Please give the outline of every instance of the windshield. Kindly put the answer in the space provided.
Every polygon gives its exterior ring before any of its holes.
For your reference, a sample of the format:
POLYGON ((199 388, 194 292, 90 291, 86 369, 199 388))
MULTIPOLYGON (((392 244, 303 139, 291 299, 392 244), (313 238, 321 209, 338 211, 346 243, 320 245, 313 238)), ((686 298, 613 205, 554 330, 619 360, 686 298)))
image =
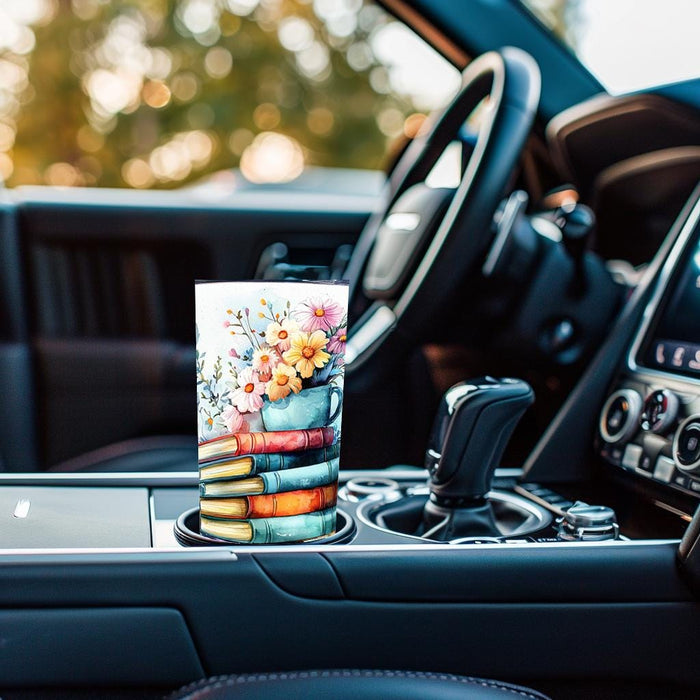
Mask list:
POLYGON ((700 76, 700 43, 696 34, 700 23, 700 1, 691 0, 521 0, 525 5, 575 53, 577 57, 611 94, 620 94, 694 78, 700 76))

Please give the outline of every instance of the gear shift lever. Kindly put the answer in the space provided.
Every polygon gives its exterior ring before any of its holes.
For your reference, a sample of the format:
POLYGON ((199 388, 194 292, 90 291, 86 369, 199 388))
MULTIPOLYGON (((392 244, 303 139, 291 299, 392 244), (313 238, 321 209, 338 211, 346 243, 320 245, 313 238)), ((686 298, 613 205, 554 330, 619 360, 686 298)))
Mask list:
POLYGON ((429 446, 426 455, 426 467, 430 473, 430 498, 425 507, 421 534, 445 540, 468 536, 498 535, 490 505, 486 499, 495 470, 514 428, 524 412, 534 401, 534 394, 529 384, 517 379, 484 377, 455 385, 445 393, 435 420, 429 446))

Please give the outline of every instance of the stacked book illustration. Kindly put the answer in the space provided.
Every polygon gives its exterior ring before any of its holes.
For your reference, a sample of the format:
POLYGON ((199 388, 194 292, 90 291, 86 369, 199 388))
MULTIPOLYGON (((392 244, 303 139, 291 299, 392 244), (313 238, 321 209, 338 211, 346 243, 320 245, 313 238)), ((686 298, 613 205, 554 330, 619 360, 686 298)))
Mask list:
POLYGON ((200 499, 200 532, 210 537, 249 544, 262 544, 304 541, 333 534, 336 523, 336 503, 340 445, 333 427, 306 429, 232 433, 199 443, 200 499))

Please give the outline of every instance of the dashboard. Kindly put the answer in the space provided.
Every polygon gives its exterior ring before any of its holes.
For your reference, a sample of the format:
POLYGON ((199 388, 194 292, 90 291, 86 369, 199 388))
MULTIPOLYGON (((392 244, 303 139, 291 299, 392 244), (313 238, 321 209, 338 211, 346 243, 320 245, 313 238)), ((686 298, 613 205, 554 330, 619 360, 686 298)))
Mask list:
POLYGON ((696 202, 664 264, 625 358, 623 368, 616 377, 599 415, 597 451, 610 466, 662 486, 666 493, 677 492, 697 500, 700 496, 700 202, 696 202))

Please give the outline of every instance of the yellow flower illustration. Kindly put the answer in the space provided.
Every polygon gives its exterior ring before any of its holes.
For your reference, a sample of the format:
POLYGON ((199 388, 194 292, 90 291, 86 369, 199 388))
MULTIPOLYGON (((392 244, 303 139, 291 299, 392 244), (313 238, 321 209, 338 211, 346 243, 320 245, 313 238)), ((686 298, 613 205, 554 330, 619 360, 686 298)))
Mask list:
POLYGON ((330 354, 323 349, 327 345, 328 341, 323 331, 318 330, 311 333, 300 332, 294 334, 291 339, 290 348, 283 355, 284 361, 295 367, 303 378, 311 377, 315 368, 322 368, 330 359, 330 354))
POLYGON ((266 392, 271 401, 276 401, 285 397, 291 392, 298 393, 301 389, 301 379, 298 377, 295 369, 285 364, 279 364, 272 370, 272 377, 266 387, 266 392))

